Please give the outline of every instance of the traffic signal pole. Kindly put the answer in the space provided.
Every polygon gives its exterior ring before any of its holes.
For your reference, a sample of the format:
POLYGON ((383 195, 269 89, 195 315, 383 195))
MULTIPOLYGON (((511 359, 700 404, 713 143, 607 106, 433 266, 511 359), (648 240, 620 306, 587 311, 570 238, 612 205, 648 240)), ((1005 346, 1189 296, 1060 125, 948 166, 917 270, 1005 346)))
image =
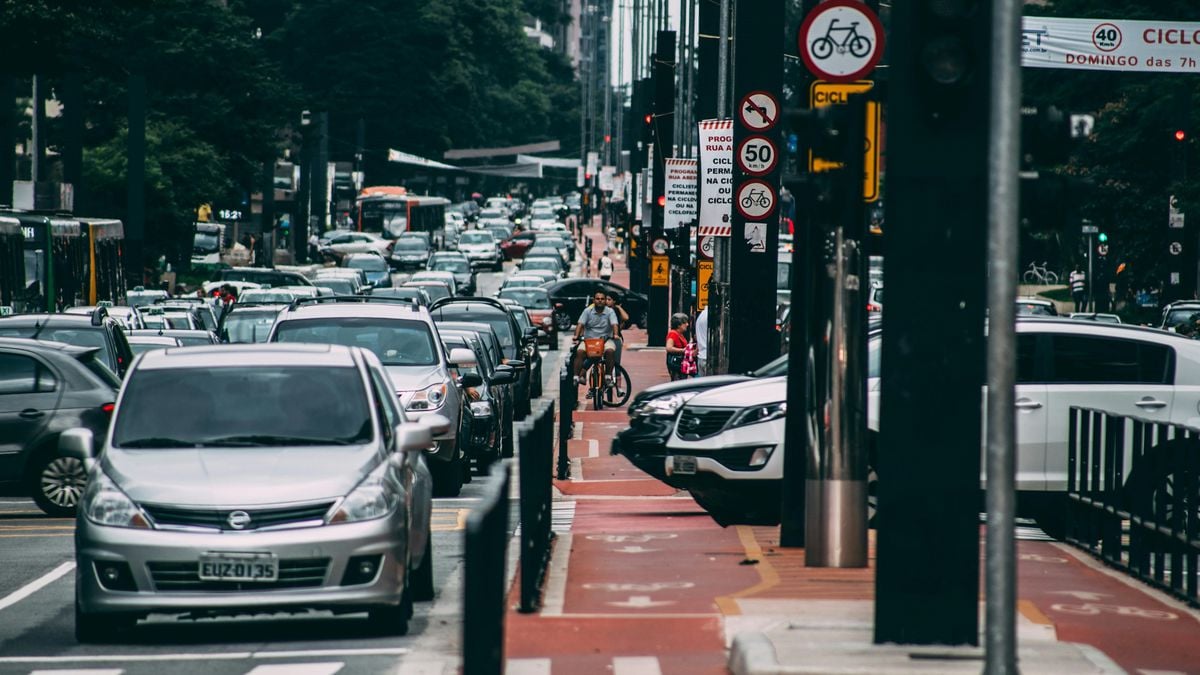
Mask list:
POLYGON ((675 32, 660 30, 657 35, 657 45, 653 76, 654 86, 652 154, 653 158, 650 210, 651 214, 649 264, 649 270, 647 345, 656 347, 665 345, 669 311, 669 259, 666 254, 667 241, 664 233, 665 159, 671 156, 673 148, 674 91, 675 87, 675 32), (668 272, 665 276, 659 268, 665 266, 668 272))

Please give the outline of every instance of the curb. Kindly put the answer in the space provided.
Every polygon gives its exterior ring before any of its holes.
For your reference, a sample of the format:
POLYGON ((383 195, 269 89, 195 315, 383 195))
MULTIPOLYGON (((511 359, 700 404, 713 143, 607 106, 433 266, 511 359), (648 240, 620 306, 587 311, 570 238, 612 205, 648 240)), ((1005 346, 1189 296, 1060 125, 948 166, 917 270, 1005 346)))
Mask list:
POLYGON ((780 672, 780 667, 773 643, 764 633, 756 631, 746 631, 738 634, 734 637, 729 658, 729 668, 733 675, 766 675, 780 672))

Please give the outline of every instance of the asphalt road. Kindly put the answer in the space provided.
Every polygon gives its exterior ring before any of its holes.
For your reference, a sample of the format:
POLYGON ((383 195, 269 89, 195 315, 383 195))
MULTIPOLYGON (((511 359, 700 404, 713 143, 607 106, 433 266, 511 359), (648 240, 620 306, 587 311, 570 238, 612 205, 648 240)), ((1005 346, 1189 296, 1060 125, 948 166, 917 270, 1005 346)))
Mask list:
MULTIPOLYGON (((330 675, 334 673, 439 673, 457 660, 461 632, 463 531, 466 515, 484 492, 488 478, 476 476, 457 498, 435 498, 433 519, 434 577, 439 596, 432 602, 418 603, 406 637, 371 637, 365 614, 336 616, 326 611, 295 615, 269 615, 193 620, 158 614, 142 621, 120 644, 82 645, 75 642, 73 630, 74 557, 72 539, 74 520, 46 518, 31 501, 9 493, 0 499, 0 674, 147 675, 162 673, 220 675, 330 675)), ((543 377, 547 393, 556 390, 557 357, 564 352, 544 352, 543 377)), ((480 273, 479 295, 491 296, 499 286, 504 273, 480 273)), ((516 508, 509 531, 515 528, 516 508)))

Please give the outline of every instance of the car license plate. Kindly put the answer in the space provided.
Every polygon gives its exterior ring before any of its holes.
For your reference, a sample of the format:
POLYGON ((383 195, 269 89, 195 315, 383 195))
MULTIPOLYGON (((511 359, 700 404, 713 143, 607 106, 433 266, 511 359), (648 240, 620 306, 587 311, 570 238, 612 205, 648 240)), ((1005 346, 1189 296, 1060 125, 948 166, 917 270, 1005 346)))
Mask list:
POLYGON ((223 552, 201 554, 199 561, 199 578, 204 581, 274 582, 278 580, 278 557, 270 553, 243 553, 223 552))
POLYGON ((696 457, 692 456, 673 456, 673 472, 676 474, 683 474, 690 475, 697 473, 697 464, 696 457))

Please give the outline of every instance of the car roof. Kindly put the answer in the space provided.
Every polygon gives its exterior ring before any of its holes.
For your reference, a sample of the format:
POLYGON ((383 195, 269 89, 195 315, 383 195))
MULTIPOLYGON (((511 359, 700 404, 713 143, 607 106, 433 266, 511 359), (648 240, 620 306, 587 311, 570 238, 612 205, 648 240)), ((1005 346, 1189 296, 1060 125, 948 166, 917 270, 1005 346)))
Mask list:
POLYGON ((347 318, 351 317, 374 318, 383 318, 431 323, 428 311, 418 304, 416 310, 411 302, 399 301, 367 302, 331 302, 301 303, 290 306, 280 315, 280 322, 290 319, 331 318, 347 318))
POLYGON ((338 345, 306 343, 237 343, 226 345, 178 347, 148 352, 141 356, 136 370, 180 368, 193 368, 208 369, 222 367, 266 366, 270 367, 291 366, 320 366, 351 367, 355 365, 354 353, 358 348, 346 347, 338 345))
POLYGON ((169 337, 212 337, 212 331, 201 329, 172 329, 146 328, 144 329, 134 329, 125 331, 127 336, 138 336, 159 335, 169 337))
POLYGON ((28 326, 37 324, 46 325, 52 324, 56 326, 64 325, 84 327, 92 327, 90 314, 56 314, 41 313, 37 314, 22 314, 0 317, 0 325, 28 326))
POLYGON ((470 312, 484 309, 496 312, 503 311, 503 304, 497 300, 488 298, 474 297, 454 297, 440 300, 434 303, 430 308, 431 313, 439 311, 447 307, 453 306, 456 310, 464 312, 470 312))
POLYGON ((29 338, 0 337, 0 347, 27 349, 33 351, 48 351, 64 353, 74 356, 81 354, 98 351, 99 347, 85 347, 61 342, 45 340, 37 340, 29 338))
POLYGON ((1200 346, 1198 342, 1186 336, 1157 328, 1128 324, 1121 324, 1075 320, 1067 317, 1039 316, 1019 316, 1016 325, 1017 331, 1032 333, 1051 328, 1057 332, 1068 332, 1083 335, 1106 335, 1112 337, 1126 337, 1137 339, 1170 340, 1200 346))

